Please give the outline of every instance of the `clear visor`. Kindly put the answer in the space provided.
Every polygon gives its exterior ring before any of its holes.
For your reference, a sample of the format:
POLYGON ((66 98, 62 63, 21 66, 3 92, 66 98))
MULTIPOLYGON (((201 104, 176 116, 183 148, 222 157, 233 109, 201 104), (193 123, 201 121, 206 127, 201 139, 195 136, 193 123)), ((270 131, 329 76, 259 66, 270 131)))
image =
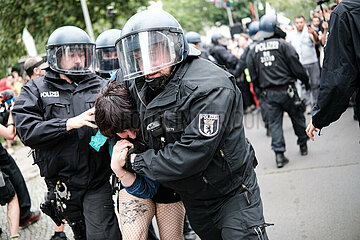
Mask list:
POLYGON ((50 47, 47 51, 48 61, 50 68, 58 72, 66 74, 78 75, 82 75, 92 73, 95 71, 95 60, 96 62, 95 53, 95 44, 72 44, 70 45, 66 45, 54 46, 50 47))
POLYGON ((102 48, 96 49, 97 63, 97 67, 96 71, 99 72, 108 72, 108 73, 113 71, 119 69, 119 64, 117 52, 115 47, 110 47, 106 48, 102 48))
POLYGON ((139 32, 119 40, 116 45, 118 52, 120 66, 123 72, 125 80, 131 79, 152 74, 176 64, 182 61, 183 59, 184 46, 183 37, 181 33, 170 32, 166 30, 160 31, 139 32))

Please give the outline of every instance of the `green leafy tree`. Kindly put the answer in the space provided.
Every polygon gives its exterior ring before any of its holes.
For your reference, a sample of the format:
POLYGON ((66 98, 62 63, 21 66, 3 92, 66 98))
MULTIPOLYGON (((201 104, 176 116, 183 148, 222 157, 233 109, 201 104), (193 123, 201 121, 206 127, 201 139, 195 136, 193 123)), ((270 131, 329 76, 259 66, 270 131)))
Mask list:
MULTIPOLYGON (((63 0, 59 1, 49 0, 0 0, 0 76, 4 76, 6 68, 12 65, 18 61, 19 57, 26 55, 25 47, 21 39, 23 29, 26 27, 35 40, 38 53, 44 53, 46 42, 49 36, 56 28, 66 25, 73 25, 86 30, 81 4, 80 0, 63 0)), ((148 0, 101 0, 88 0, 87 4, 94 32, 95 37, 105 30, 111 28, 121 28, 128 18, 137 12, 140 6, 148 6, 148 0), (107 15, 107 6, 111 6, 118 12, 115 14, 107 15)))
MULTIPOLYGON (((229 25, 227 13, 225 8, 216 8, 214 4, 204 0, 180 0, 176 1, 172 0, 162 0, 163 4, 163 9, 167 11, 173 15, 179 22, 185 31, 194 31, 204 33, 203 30, 207 26, 229 25)), ((247 17, 251 17, 251 12, 248 0, 234 0, 232 7, 232 13, 234 22, 241 22, 241 19, 247 17)))
POLYGON ((309 20, 310 12, 311 9, 315 9, 316 5, 316 1, 314 0, 268 0, 272 7, 276 9, 278 12, 282 12, 289 18, 293 20, 295 16, 300 15, 304 15, 307 20, 309 20))
MULTIPOLYGON (((271 6, 277 10, 277 12, 282 12, 286 15, 285 16, 293 20, 295 16, 299 15, 303 15, 306 19, 308 21, 310 21, 310 14, 311 10, 315 10, 316 6, 316 0, 268 0, 268 1, 271 5, 271 6)), ((326 5, 333 3, 337 3, 336 2, 335 0, 330 0, 326 5)), ((263 1, 263 4, 265 4, 265 1, 263 1)))

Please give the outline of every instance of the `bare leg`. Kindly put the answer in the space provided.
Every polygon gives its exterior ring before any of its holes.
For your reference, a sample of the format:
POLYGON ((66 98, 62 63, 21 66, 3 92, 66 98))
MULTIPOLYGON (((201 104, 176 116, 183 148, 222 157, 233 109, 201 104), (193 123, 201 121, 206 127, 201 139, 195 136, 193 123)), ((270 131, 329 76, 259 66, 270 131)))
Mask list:
POLYGON ((160 239, 183 240, 183 230, 185 213, 185 209, 183 204, 180 200, 179 202, 168 204, 164 204, 156 203, 156 219, 159 227, 160 239))
POLYGON ((151 199, 143 199, 139 198, 127 193, 125 189, 122 189, 119 193, 119 219, 123 240, 147 240, 149 226, 153 217, 155 213, 155 205, 151 199))
POLYGON ((13 140, 6 140, 7 142, 7 147, 8 149, 7 150, 10 155, 13 155, 14 153, 14 149, 12 148, 12 144, 13 140))
POLYGON ((20 211, 18 199, 17 195, 15 193, 15 195, 11 201, 7 204, 7 218, 9 226, 11 236, 17 235, 19 232, 19 225, 20 211))

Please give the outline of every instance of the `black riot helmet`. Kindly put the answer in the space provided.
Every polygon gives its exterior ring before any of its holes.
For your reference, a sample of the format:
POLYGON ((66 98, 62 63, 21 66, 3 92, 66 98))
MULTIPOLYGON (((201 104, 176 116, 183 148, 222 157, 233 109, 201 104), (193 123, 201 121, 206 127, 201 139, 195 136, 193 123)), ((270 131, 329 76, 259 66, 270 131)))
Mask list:
POLYGON ((192 31, 188 32, 185 35, 185 37, 188 43, 195 44, 200 43, 201 41, 201 37, 199 33, 192 31))
POLYGON ((95 43, 96 45, 96 53, 97 61, 96 72, 101 73, 99 74, 109 73, 115 70, 119 69, 119 63, 115 46, 115 42, 119 39, 121 32, 121 30, 117 29, 110 29, 101 33, 97 38, 95 43))
POLYGON ((124 80, 132 79, 144 76, 147 82, 152 82, 156 79, 146 79, 146 76, 175 65, 183 61, 189 55, 200 55, 200 51, 196 50, 188 45, 184 38, 183 30, 177 20, 170 14, 162 10, 145 10, 134 15, 126 22, 121 32, 121 36, 115 44, 118 52, 120 68, 123 70, 124 80))
POLYGON ((47 59, 49 66, 53 71, 67 75, 84 76, 93 73, 95 70, 95 63, 96 59, 95 54, 95 45, 90 39, 87 33, 83 30, 77 27, 73 26, 64 26, 57 29, 51 34, 49 38, 46 46, 47 54, 47 59))

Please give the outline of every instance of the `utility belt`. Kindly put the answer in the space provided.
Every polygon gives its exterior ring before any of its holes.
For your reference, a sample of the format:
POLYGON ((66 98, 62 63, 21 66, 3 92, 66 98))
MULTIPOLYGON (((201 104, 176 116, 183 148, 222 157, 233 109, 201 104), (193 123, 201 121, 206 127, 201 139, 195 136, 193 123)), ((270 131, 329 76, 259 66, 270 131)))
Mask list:
POLYGON ((46 195, 45 198, 44 203, 43 201, 40 205, 40 209, 54 221, 57 226, 59 226, 64 222, 62 221, 63 217, 62 216, 67 207, 67 206, 64 200, 69 200, 71 196, 71 192, 69 190, 67 185, 64 181, 60 180, 49 179, 45 179, 46 184, 49 190, 46 195))
POLYGON ((293 86, 295 89, 295 86, 292 82, 292 84, 276 85, 270 86, 263 89, 263 91, 270 90, 278 90, 282 91, 281 90, 285 91, 288 90, 289 86, 293 86))
POLYGON ((286 93, 290 99, 292 99, 297 110, 301 112, 305 112, 306 108, 306 105, 305 100, 300 98, 298 94, 297 90, 294 83, 290 83, 290 84, 281 85, 273 86, 268 87, 263 89, 262 94, 261 92, 261 97, 266 98, 267 92, 268 90, 273 91, 282 91, 286 92, 286 93))

